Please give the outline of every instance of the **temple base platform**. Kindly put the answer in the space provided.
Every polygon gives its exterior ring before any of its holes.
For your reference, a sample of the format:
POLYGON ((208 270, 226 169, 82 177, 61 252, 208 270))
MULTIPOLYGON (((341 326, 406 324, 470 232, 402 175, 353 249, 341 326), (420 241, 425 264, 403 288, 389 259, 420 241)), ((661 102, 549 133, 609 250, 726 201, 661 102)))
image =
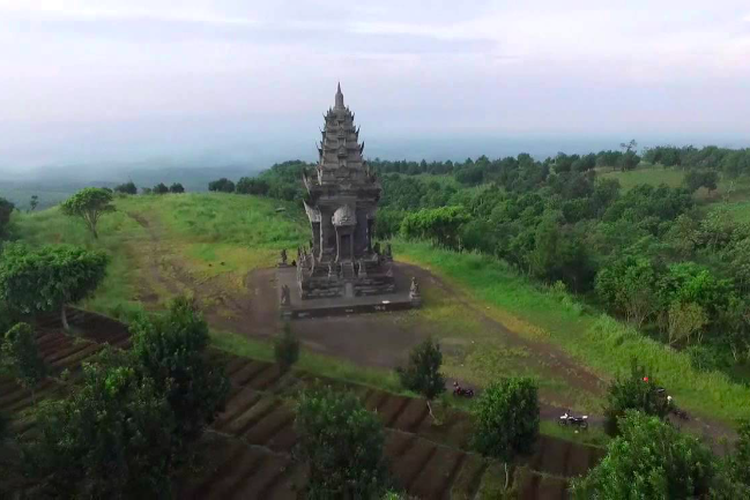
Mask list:
POLYGON ((276 272, 278 293, 285 284, 290 290, 290 304, 281 308, 282 317, 292 319, 299 319, 317 317, 404 310, 419 307, 419 303, 411 299, 409 291, 411 276, 406 275, 397 263, 392 266, 393 276, 390 283, 385 287, 380 283, 376 283, 377 277, 373 276, 366 279, 332 280, 327 293, 318 293, 315 297, 301 298, 296 268, 278 268, 276 272))

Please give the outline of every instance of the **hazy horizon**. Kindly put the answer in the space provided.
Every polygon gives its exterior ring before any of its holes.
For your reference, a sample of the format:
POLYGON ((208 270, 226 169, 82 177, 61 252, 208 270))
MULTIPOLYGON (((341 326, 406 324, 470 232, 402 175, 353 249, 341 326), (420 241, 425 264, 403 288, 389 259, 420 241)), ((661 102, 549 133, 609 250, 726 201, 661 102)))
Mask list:
POLYGON ((410 3, 383 1, 368 5, 322 1, 241 2, 188 0, 176 7, 164 0, 35 0, 0 0, 0 176, 30 177, 41 167, 72 165, 123 165, 160 162, 182 165, 244 165, 255 170, 290 158, 313 160, 323 113, 331 104, 338 80, 361 128, 368 158, 457 159, 478 155, 503 156, 524 151, 538 156, 612 148, 633 137, 643 146, 667 143, 750 146, 750 6, 746 2, 634 1, 615 9, 590 1, 561 5, 550 0, 513 4, 483 1, 460 5, 455 2, 410 3))

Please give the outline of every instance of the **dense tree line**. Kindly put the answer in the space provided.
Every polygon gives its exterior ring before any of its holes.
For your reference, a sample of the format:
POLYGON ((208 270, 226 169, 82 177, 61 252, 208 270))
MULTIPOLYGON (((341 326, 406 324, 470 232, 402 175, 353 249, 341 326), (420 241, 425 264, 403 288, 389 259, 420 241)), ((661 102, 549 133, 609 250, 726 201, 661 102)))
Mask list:
POLYGON ((663 165, 665 167, 675 167, 685 169, 710 170, 722 172, 730 177, 750 174, 750 148, 742 149, 733 149, 714 146, 707 146, 699 149, 693 146, 678 147, 674 146, 660 146, 645 150, 644 160, 650 163, 663 165))

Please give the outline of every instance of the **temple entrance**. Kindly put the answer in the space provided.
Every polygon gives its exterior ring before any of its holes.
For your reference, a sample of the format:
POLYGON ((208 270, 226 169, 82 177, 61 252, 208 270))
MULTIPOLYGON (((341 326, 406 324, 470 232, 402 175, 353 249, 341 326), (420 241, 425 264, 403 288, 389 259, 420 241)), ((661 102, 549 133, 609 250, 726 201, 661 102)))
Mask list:
POLYGON ((351 249, 352 237, 350 234, 340 235, 339 261, 351 260, 352 258, 351 249))

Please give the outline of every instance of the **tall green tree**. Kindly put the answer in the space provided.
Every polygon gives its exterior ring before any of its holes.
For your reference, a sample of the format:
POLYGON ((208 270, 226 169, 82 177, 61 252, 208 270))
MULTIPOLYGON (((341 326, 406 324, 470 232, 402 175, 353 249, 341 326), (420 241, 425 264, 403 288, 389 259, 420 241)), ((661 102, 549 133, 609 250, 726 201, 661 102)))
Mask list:
POLYGON ((646 415, 630 409, 620 420, 621 435, 609 443, 607 456, 584 478, 574 480, 572 487, 574 498, 590 500, 616 500, 637 499, 648 500, 708 498, 715 469, 715 460, 710 451, 702 445, 698 439, 681 433, 669 424, 656 417, 646 415))
POLYGON ((38 195, 32 195, 30 199, 29 206, 29 212, 33 212, 38 206, 39 202, 39 198, 38 195))
POLYGON ((169 192, 169 188, 163 183, 160 182, 159 184, 155 185, 152 189, 152 193, 161 195, 162 194, 166 194, 169 192))
POLYGON ((505 488, 507 489, 509 480, 508 465, 516 455, 530 452, 534 447, 539 431, 539 413, 538 390, 534 380, 527 378, 506 378, 489 385, 478 398, 472 412, 474 427, 472 438, 472 447, 484 456, 502 460, 505 466, 506 479, 505 488))
POLYGON ((113 191, 124 194, 137 195, 137 188, 133 182, 134 181, 129 181, 129 182, 121 184, 115 187, 113 191))
POLYGON ((177 193, 177 194, 186 192, 185 191, 185 189, 181 183, 173 183, 169 188, 169 192, 172 193, 177 193))
POLYGON ((107 255, 98 251, 88 251, 84 249, 65 245, 48 245, 36 250, 22 244, 12 244, 5 247, 0 260, 0 298, 12 309, 23 314, 29 314, 59 310, 64 330, 69 330, 65 309, 66 305, 74 304, 90 296, 102 282, 105 276, 108 259, 107 255))
POLYGON ((175 428, 181 439, 187 444, 199 436, 223 408, 229 389, 229 383, 221 367, 209 361, 205 352, 209 339, 207 324, 192 302, 184 297, 178 297, 172 302, 167 315, 150 318, 140 317, 131 324, 132 344, 131 353, 135 360, 135 364, 154 385, 155 389, 164 393, 175 415, 175 428))
POLYGON ((61 204, 60 208, 63 214, 82 219, 95 239, 98 238, 97 227, 100 218, 106 213, 114 211, 115 207, 112 204, 113 196, 110 190, 99 188, 89 187, 80 191, 61 204))
POLYGON ((138 375, 125 353, 108 349, 90 363, 83 363, 83 382, 69 398, 44 402, 37 414, 37 432, 25 449, 27 473, 41 489, 40 494, 46 493, 59 498, 163 498, 169 496, 171 475, 174 467, 177 441, 173 432, 174 416, 169 404, 150 379, 138 375))
POLYGON ((378 497, 384 493, 387 486, 387 471, 383 457, 385 436, 383 426, 376 415, 366 410, 359 399, 351 393, 338 393, 329 387, 316 387, 302 392, 297 403, 295 427, 298 436, 297 453, 310 465, 308 498, 318 499, 341 498, 369 499, 378 497))
POLYGON ((43 381, 47 373, 47 368, 39 352, 33 329, 28 323, 19 323, 7 332, 2 347, 4 357, 9 361, 18 380, 22 386, 30 390, 32 394, 32 399, 36 404, 36 398, 35 394, 38 384, 43 381))

